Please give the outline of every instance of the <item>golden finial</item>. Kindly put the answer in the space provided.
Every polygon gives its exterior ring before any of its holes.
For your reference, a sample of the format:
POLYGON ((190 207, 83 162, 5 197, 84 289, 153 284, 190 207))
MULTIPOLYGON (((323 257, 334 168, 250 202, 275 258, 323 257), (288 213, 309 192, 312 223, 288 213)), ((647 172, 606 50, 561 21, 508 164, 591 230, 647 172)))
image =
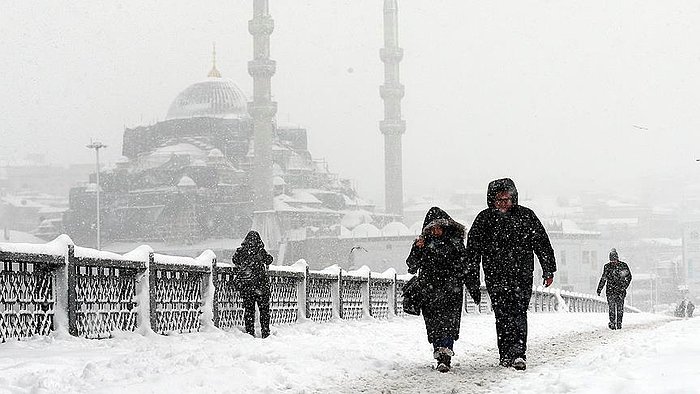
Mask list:
POLYGON ((216 46, 214 41, 213 46, 213 66, 211 70, 208 75, 208 77, 221 78, 221 73, 217 70, 216 65, 216 46))

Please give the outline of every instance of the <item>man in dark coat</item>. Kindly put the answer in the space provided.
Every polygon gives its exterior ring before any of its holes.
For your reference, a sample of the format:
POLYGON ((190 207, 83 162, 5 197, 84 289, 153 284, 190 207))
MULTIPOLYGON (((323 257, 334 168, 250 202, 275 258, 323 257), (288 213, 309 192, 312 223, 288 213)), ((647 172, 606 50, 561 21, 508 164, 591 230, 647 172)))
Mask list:
POLYGON ((269 337, 270 311, 269 301, 271 293, 268 272, 268 267, 274 259, 264 248, 264 244, 257 231, 250 231, 246 236, 240 247, 234 252, 232 259, 234 278, 234 283, 243 300, 245 329, 248 334, 255 336, 254 324, 255 316, 255 304, 257 303, 260 314, 261 334, 263 338, 269 337))
POLYGON ((626 263, 619 260, 617 251, 614 247, 609 254, 609 263, 606 263, 603 269, 603 273, 597 289, 598 296, 607 282, 606 293, 609 311, 609 328, 613 330, 617 329, 621 329, 626 291, 632 279, 631 271, 626 263))
POLYGON ((538 257, 542 270, 545 287, 551 285, 556 267, 554 252, 545 229, 533 211, 518 204, 518 192, 512 179, 505 178, 492 181, 488 184, 487 199, 488 208, 477 215, 469 232, 467 244, 468 266, 466 284, 478 282, 480 262, 483 266, 486 286, 495 315, 498 345, 501 365, 522 370, 526 368, 527 312, 532 292, 534 265, 534 255, 538 257))
POLYGON ((693 301, 688 300, 687 306, 686 309, 686 316, 689 318, 693 317, 693 313, 695 308, 695 305, 691 302, 693 301))
POLYGON ((425 301, 421 308, 425 323, 428 340, 433 346, 433 356, 437 361, 437 369, 442 373, 450 370, 454 341, 459 339, 461 313, 463 302, 463 277, 465 270, 465 248, 464 244, 465 232, 464 226, 454 220, 444 211, 437 207, 432 207, 425 216, 422 233, 415 241, 406 261, 409 273, 415 274, 419 271, 419 281, 424 293, 425 301))

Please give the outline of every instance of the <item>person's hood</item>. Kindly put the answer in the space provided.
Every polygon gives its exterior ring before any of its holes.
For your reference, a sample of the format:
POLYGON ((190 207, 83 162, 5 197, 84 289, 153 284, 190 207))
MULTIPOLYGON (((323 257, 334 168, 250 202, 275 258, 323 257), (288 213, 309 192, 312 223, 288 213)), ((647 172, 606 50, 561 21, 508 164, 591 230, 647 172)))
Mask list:
POLYGON ((491 181, 488 186, 487 197, 487 207, 495 209, 495 199, 497 194, 504 191, 510 191, 512 198, 513 206, 518 206, 518 192, 514 182, 509 178, 504 178, 491 181))
POLYGON ((264 244, 258 232, 253 230, 248 232, 245 238, 241 244, 242 248, 252 251, 257 251, 264 248, 264 244))
POLYGON ((431 227, 438 225, 442 227, 446 233, 451 233, 456 234, 462 238, 465 236, 465 227, 451 218, 445 211, 438 207, 431 207, 427 213, 424 220, 422 234, 427 235, 431 227))

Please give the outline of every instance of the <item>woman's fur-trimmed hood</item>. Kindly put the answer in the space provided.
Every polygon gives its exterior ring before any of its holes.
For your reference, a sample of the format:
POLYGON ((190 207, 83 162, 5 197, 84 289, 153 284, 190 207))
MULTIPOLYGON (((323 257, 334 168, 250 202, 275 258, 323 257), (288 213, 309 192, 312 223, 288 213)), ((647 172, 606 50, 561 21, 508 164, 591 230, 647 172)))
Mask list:
POLYGON ((431 207, 426 216, 423 225, 422 234, 424 237, 429 236, 431 228, 438 226, 442 227, 446 236, 457 236, 461 238, 465 238, 465 226, 455 221, 444 211, 438 207, 431 207))

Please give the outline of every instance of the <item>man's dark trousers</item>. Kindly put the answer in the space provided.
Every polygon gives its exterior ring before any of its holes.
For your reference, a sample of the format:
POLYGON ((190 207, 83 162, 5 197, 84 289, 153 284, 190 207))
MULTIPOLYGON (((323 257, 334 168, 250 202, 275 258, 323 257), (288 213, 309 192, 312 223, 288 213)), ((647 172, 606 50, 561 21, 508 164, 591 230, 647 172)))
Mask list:
POLYGON ((622 323, 623 314, 624 306, 624 301, 625 295, 618 293, 614 293, 610 294, 606 294, 609 308, 609 327, 612 329, 621 329, 622 323))
POLYGON ((527 311, 531 295, 531 286, 526 289, 501 289, 490 292, 491 301, 496 320, 497 340, 500 358, 501 361, 511 361, 516 358, 521 357, 526 360, 527 336, 528 329, 527 324, 527 311))

